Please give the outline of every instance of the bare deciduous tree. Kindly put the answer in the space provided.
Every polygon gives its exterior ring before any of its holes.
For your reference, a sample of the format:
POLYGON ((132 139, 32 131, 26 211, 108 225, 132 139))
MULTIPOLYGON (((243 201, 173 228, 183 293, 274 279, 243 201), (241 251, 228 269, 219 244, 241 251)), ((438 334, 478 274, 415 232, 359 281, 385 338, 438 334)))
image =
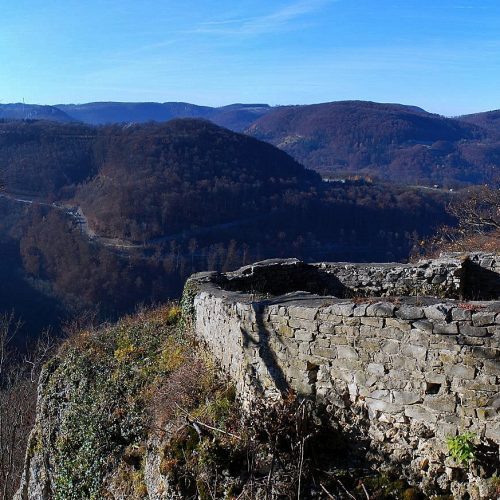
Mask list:
POLYGON ((51 353, 54 343, 48 333, 44 333, 34 345, 22 357, 12 345, 20 325, 13 316, 4 314, 0 318, 0 500, 6 500, 12 498, 21 476, 28 436, 34 422, 36 410, 37 379, 42 365, 51 353))
POLYGON ((468 190, 464 195, 459 197, 449 204, 448 209, 449 213, 456 217, 461 230, 466 233, 472 232, 483 233, 493 230, 500 230, 500 191, 499 187, 480 186, 468 190))

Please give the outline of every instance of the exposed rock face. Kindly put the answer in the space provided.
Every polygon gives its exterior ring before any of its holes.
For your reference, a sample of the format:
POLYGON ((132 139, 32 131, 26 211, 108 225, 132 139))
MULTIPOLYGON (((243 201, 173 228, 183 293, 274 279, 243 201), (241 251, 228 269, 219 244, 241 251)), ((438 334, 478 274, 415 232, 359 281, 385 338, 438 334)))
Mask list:
POLYGON ((276 397, 291 390, 326 402, 335 416, 349 425, 359 427, 361 434, 370 441, 372 449, 390 463, 405 464, 408 476, 428 490, 450 492, 458 499, 469 493, 474 498, 488 498, 486 477, 494 471, 471 470, 468 479, 448 455, 447 438, 466 431, 473 432, 488 450, 498 454, 500 440, 499 389, 500 365, 500 301, 461 302, 429 296, 480 296, 481 290, 486 298, 500 298, 498 256, 476 254, 467 259, 449 255, 437 260, 420 262, 416 266, 392 264, 377 265, 329 264, 307 265, 295 260, 262 262, 227 274, 210 273, 193 276, 187 286, 191 298, 196 332, 233 380, 240 395, 248 405, 257 394, 276 397), (345 299, 317 293, 318 289, 336 293, 345 299), (362 299, 371 293, 393 299, 362 299), (303 283, 305 291, 295 291, 298 283, 303 283), (268 290, 283 294, 274 297, 268 290), (396 298, 402 291, 409 296, 396 298))

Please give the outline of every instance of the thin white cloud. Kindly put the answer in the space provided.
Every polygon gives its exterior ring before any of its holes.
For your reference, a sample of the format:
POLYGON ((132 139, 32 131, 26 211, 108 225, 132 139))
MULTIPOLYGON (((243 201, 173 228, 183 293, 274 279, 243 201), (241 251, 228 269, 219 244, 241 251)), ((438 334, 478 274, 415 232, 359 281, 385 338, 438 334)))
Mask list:
POLYGON ((275 32, 289 27, 291 23, 317 11, 329 4, 339 0, 301 0, 290 5, 284 7, 269 14, 254 17, 236 18, 224 20, 213 20, 202 23, 188 33, 192 33, 218 35, 245 35, 249 36, 275 32))

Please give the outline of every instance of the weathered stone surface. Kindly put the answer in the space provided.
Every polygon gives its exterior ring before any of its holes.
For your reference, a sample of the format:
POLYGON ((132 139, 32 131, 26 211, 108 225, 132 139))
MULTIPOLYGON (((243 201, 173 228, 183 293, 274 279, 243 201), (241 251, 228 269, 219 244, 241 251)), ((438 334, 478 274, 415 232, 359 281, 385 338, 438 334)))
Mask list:
POLYGON ((472 325, 466 324, 460 324, 460 333, 464 335, 476 337, 485 337, 489 335, 488 330, 484 327, 470 326, 472 325))
POLYGON ((460 378, 472 380, 476 374, 476 369, 471 366, 467 366, 460 364, 455 365, 451 365, 445 366, 444 372, 451 377, 455 377, 460 378))
POLYGON ((432 333, 434 328, 434 324, 430 321, 426 320, 419 320, 414 322, 413 322, 412 326, 416 329, 420 330, 425 332, 432 333))
POLYGON ((437 415, 436 413, 425 408, 421 405, 415 404, 417 405, 406 406, 404 412, 406 416, 416 420, 425 422, 431 424, 437 422, 437 415))
POLYGON ((359 358, 359 354, 356 349, 353 348, 349 346, 338 346, 337 349, 337 355, 339 359, 349 359, 354 360, 359 358))
POLYGON ((439 321, 446 321, 450 314, 451 309, 452 308, 444 304, 435 304, 437 305, 432 305, 425 308, 424 311, 426 318, 439 321))
POLYGON ((396 312, 396 316, 402 319, 407 320, 416 320, 424 318, 425 316, 423 309, 424 308, 412 306, 402 305, 396 312))
POLYGON ((457 321, 470 321, 472 315, 471 311, 459 307, 452 309, 452 320, 457 321))
POLYGON ((382 328, 384 325, 384 320, 383 318, 369 317, 362 317, 361 320, 361 324, 371 326, 377 328, 382 328))
POLYGON ((427 355, 427 349, 421 346, 408 344, 403 344, 401 347, 402 354, 410 358, 413 358, 419 360, 425 360, 427 355))
POLYGON ((472 321, 474 326, 487 326, 491 325, 495 323, 495 313, 491 312, 477 312, 472 314, 472 321))
POLYGON ((390 303, 384 302, 380 302, 373 304, 369 305, 366 312, 367 316, 371 316, 388 318, 393 316, 395 309, 395 305, 390 303))
POLYGON ((459 331, 458 330, 458 325, 456 322, 450 323, 435 322, 433 330, 434 334, 449 335, 458 335, 459 331))
POLYGON ((351 300, 300 294, 274 298, 255 303, 251 295, 226 291, 212 285, 208 294, 200 283, 201 290, 195 298, 195 330, 235 382, 239 394, 250 399, 260 385, 267 395, 280 393, 275 374, 282 373, 287 383, 299 393, 321 397, 345 420, 358 421, 360 415, 369 414, 364 424, 374 448, 383 450, 386 456, 400 457, 410 467, 428 458, 432 464, 425 472, 426 478, 433 475, 445 484, 449 479, 443 479, 446 435, 458 432, 463 426, 500 443, 498 393, 500 377, 500 302, 478 302, 468 303, 425 297, 425 293, 458 298, 461 292, 462 260, 451 258, 429 260, 415 266, 399 264, 316 264, 318 272, 334 278, 348 288, 351 295, 376 294, 386 296, 404 293, 418 294, 418 297, 402 297, 395 301, 351 300), (311 379, 308 369, 311 365, 320 367, 311 379), (263 356, 267 349, 275 350, 275 356, 263 356))
POLYGON ((412 392, 396 391, 392 392, 394 399, 395 403, 405 405, 409 405, 421 402, 423 398, 422 395, 412 392))

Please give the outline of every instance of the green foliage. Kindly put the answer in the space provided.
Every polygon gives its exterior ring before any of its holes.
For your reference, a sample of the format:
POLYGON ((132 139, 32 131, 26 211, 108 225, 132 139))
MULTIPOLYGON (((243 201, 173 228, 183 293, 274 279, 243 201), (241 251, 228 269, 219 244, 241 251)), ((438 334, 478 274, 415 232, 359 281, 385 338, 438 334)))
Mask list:
POLYGON ((450 455, 456 462, 462 465, 468 465, 471 460, 475 458, 475 446, 474 444, 475 434, 471 432, 465 432, 456 436, 447 438, 447 444, 450 455))
MULTIPOLYGON (((44 447, 48 447, 54 461, 54 484, 53 499, 58 500, 102 499, 102 487, 105 475, 115 469, 120 459, 130 455, 130 449, 144 449, 139 446, 146 438, 148 427, 148 416, 146 408, 148 389, 157 379, 168 375, 167 366, 172 370, 179 364, 187 345, 179 339, 178 325, 180 309, 176 306, 168 306, 127 318, 101 332, 83 332, 66 342, 58 355, 47 368, 48 383, 44 386, 45 412, 44 419, 51 422, 51 428, 41 431, 50 433, 44 436, 44 447)), ((141 477, 142 471, 138 470, 128 475, 138 496, 142 495, 141 477)))

